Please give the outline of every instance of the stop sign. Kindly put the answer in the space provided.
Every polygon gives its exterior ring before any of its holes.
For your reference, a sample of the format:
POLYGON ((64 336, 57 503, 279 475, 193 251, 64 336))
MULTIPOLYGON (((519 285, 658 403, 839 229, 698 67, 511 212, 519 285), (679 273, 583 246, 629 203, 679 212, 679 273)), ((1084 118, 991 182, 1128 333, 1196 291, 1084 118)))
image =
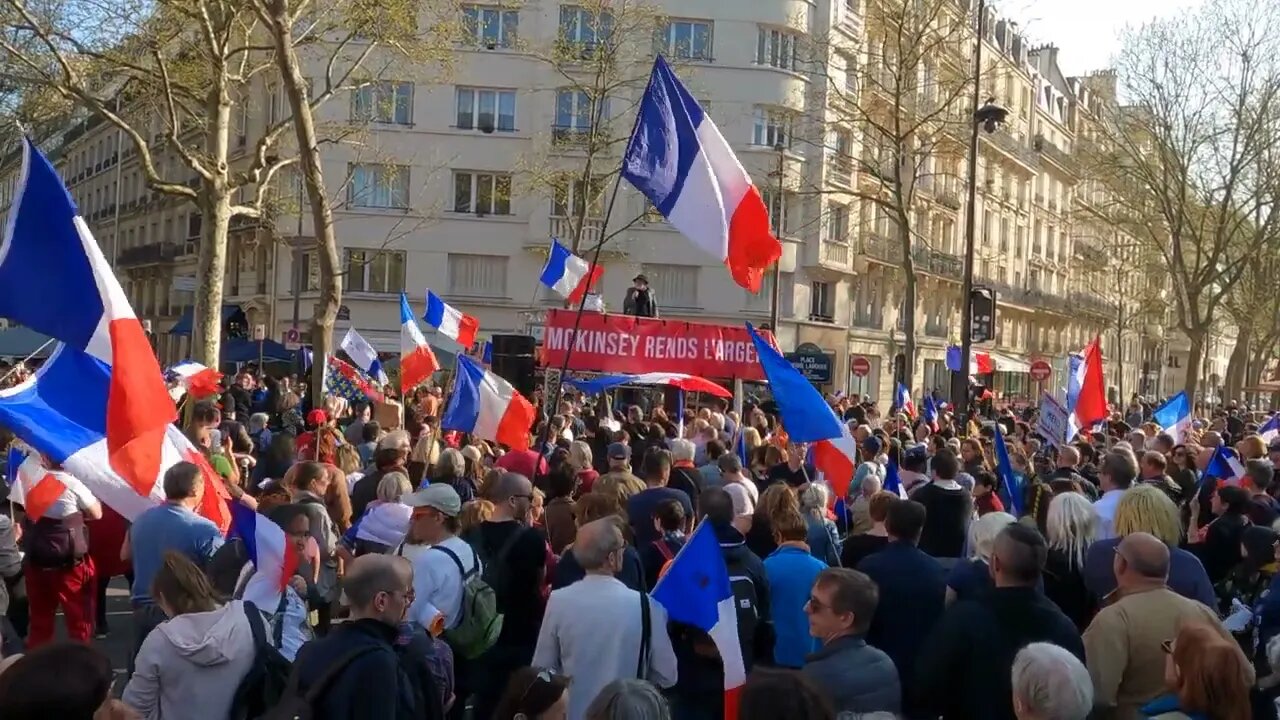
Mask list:
POLYGON ((1046 380, 1050 377, 1052 371, 1049 363, 1043 360, 1037 360, 1030 364, 1029 375, 1038 382, 1042 382, 1046 380))
POLYGON ((871 368, 869 360, 863 356, 853 356, 851 363, 851 370, 854 375, 858 377, 864 377, 868 375, 871 368))

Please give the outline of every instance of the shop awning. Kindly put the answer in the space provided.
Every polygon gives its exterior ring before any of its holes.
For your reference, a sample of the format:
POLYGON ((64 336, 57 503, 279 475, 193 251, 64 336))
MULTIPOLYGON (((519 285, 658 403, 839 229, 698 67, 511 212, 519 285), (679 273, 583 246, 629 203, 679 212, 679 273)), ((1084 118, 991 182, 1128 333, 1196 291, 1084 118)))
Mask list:
POLYGON ((1026 361, 1013 356, 998 352, 992 351, 990 355, 995 364, 996 372, 1007 373, 1030 373, 1030 364, 1026 361))
MULTIPOLYGON (((189 306, 183 313, 175 323, 167 332, 172 335, 187 336, 192 334, 194 306, 189 306)), ((221 322, 224 326, 235 314, 242 312, 240 306, 233 304, 224 304, 222 310, 221 322)))
MULTIPOLYGON (((259 343, 252 340, 236 338, 224 341, 221 346, 222 363, 236 363, 257 362, 259 358, 259 343)), ((271 340, 264 340, 261 345, 261 356, 264 361, 279 362, 293 362, 295 358, 295 351, 289 350, 282 344, 271 340)))
POLYGON ((0 357, 21 359, 34 354, 38 357, 47 357, 54 348, 54 344, 43 347, 51 338, 28 328, 19 326, 10 328, 0 331, 0 357))

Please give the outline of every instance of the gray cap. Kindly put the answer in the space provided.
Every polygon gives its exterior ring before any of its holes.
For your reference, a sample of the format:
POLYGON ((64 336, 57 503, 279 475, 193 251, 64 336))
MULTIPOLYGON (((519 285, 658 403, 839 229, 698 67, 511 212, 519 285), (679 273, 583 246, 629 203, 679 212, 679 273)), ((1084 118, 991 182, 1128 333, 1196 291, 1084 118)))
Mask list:
POLYGON ((450 485, 443 483, 434 483, 415 492, 405 494, 400 498, 401 503, 412 508, 419 507, 427 507, 435 509, 448 516, 455 517, 461 513, 462 503, 459 495, 450 485))
POLYGON ((606 456, 610 459, 629 459, 631 456, 631 450, 628 444, 619 442, 615 442, 609 445, 606 456))

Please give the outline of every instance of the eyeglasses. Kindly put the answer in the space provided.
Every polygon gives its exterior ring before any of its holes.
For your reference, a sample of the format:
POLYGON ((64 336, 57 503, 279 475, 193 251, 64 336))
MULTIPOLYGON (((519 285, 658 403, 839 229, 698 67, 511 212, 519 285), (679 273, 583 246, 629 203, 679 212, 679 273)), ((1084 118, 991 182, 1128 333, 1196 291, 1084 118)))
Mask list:
POLYGON ((1174 641, 1169 639, 1165 639, 1161 644, 1161 648, 1165 654, 1172 654, 1174 647, 1174 641))
POLYGON ((815 596, 811 595, 807 603, 814 613, 827 609, 829 607, 815 596))

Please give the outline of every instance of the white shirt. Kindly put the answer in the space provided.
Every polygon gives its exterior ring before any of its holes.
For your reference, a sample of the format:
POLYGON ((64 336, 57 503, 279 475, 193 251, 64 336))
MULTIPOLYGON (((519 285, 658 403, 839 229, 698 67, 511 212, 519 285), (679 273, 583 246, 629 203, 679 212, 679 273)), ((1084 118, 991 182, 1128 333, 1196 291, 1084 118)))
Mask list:
POLYGON ((1116 537, 1114 522, 1117 504, 1126 491, 1122 489, 1115 489, 1105 492, 1101 498, 1094 503, 1094 508, 1100 519, 1098 540, 1107 539, 1116 537))
MULTIPOLYGON (((588 706, 602 688, 614 680, 635 678, 642 638, 641 595, 615 578, 588 574, 584 579, 550 593, 532 664, 573 678, 573 691, 569 693, 568 720, 583 720, 588 706)), ((673 686, 677 678, 677 663, 667 628, 667 613, 661 605, 650 598, 649 611, 651 622, 650 649, 644 678, 660 688, 673 686)))
POLYGON ((81 481, 69 474, 59 471, 48 472, 59 480, 66 488, 45 513, 44 517, 55 519, 61 519, 78 512, 86 510, 98 503, 97 499, 81 481))
MULTIPOLYGON (((457 565, 447 553, 436 549, 428 549, 417 554, 413 559, 415 599, 408 612, 408 620, 429 630, 437 612, 444 614, 446 630, 456 627, 460 619, 463 590, 463 581, 457 565)), ((465 541, 455 536, 447 539, 437 545, 447 548, 456 555, 467 573, 475 567, 481 567, 475 553, 465 541)))
POLYGON ((753 515, 759 499, 759 492, 754 483, 746 482, 740 479, 726 480, 723 487, 726 493, 730 495, 733 502, 734 516, 739 517, 753 515))

